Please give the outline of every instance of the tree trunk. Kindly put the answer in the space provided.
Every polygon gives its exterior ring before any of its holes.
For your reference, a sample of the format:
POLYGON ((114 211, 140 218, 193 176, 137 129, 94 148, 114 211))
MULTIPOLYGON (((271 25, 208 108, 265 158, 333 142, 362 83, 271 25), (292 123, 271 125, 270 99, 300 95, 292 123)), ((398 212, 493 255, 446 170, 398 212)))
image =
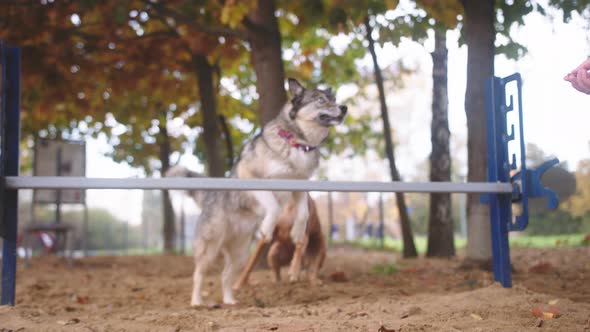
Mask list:
MULTIPOLYGON (((375 78, 379 93, 379 97, 381 108, 381 114, 383 122, 384 135, 386 146, 386 152, 389 162, 390 170, 392 181, 400 181, 400 176, 395 161, 394 152, 394 148, 391 136, 391 129, 388 115, 388 111, 385 96, 382 73, 378 64, 374 46, 374 41, 371 35, 372 31, 368 16, 365 20, 366 33, 369 44, 368 48, 371 55, 374 67, 375 78)), ((413 234, 405 200, 404 194, 396 191, 395 195, 400 217, 403 242, 403 257, 416 257, 417 253, 413 238, 413 234)))
POLYGON ((251 48, 251 62, 256 74, 256 85, 259 96, 259 117, 260 125, 263 126, 277 115, 287 100, 287 96, 284 88, 285 76, 282 59, 281 40, 281 35, 278 27, 278 23, 275 13, 276 8, 275 0, 258 0, 258 4, 257 9, 250 13, 244 23, 248 32, 248 37, 251 48))
MULTIPOLYGON (((465 101, 465 108, 467 120, 468 138, 468 182, 479 181, 486 181, 487 177, 486 147, 486 132, 485 91, 484 86, 485 80, 494 74, 494 48, 495 30, 494 25, 495 13, 493 0, 475 1, 464 0, 463 4, 465 12, 465 36, 468 49, 467 82, 465 101)), ((490 260, 492 255, 491 250, 491 243, 489 213, 489 206, 480 203, 479 195, 471 194, 468 198, 467 214, 468 218, 467 247, 467 259, 482 261, 490 260)))
POLYGON ((224 177, 226 168, 223 156, 223 150, 221 146, 221 133, 218 122, 216 104, 216 97, 214 88, 213 73, 213 68, 208 61, 206 55, 194 54, 192 58, 198 81, 199 94, 201 105, 201 113, 203 124, 203 138, 205 146, 207 161, 207 165, 208 175, 212 177, 224 177))
POLYGON ((226 147, 226 161, 227 169, 230 170, 233 168, 234 156, 233 142, 228 124, 226 118, 222 115, 218 115, 219 123, 223 134, 224 140, 226 147))
MULTIPOLYGON (((173 253, 175 248, 175 215, 168 190, 162 190, 163 223, 164 253, 169 254, 173 253)), ((166 126, 166 122, 160 125, 160 135, 161 139, 160 144, 160 158, 162 165, 161 171, 163 175, 170 167, 170 162, 171 146, 166 126)))
MULTIPOLYGON (((226 167, 227 170, 231 170, 233 167, 234 157, 234 153, 233 142, 229 126, 226 117, 221 114, 217 115, 220 128, 225 145, 226 167)), ((216 76, 216 95, 218 95, 221 87, 221 76, 222 78, 221 68, 218 61, 212 67, 214 72, 216 76)))
MULTIPOLYGON (((432 54, 433 64, 433 88, 431 134, 431 140, 432 150, 430 158, 430 181, 434 182, 441 181, 451 181, 451 162, 449 142, 450 133, 448 123, 448 112, 447 67, 448 51, 446 45, 446 28, 438 25, 435 29, 435 48, 432 54)), ((455 255, 455 250, 453 238, 453 221, 451 215, 451 193, 431 193, 430 198, 430 207, 429 214, 427 256, 451 257, 455 255)))

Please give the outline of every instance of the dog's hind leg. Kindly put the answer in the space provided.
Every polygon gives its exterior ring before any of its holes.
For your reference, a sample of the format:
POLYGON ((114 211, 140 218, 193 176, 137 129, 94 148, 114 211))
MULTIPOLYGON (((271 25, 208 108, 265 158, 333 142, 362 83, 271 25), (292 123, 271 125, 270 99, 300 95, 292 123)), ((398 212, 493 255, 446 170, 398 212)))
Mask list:
POLYGON ((224 259, 224 268, 222 274, 222 278, 223 302, 226 304, 236 304, 237 302, 234 297, 232 285, 236 276, 244 265, 248 257, 248 248, 250 244, 250 241, 239 241, 223 251, 224 259))
POLYGON ((236 304, 237 302, 233 295, 233 291, 231 283, 233 279, 233 274, 234 274, 233 270, 235 269, 234 265, 235 263, 232 256, 228 251, 223 251, 224 259, 224 268, 222 272, 221 279, 222 284, 223 300, 223 304, 236 304))
POLYGON ((222 239, 218 239, 214 241, 199 240, 203 242, 197 242, 194 249, 195 269, 193 275, 193 289, 191 299, 191 306, 199 306, 203 304, 201 292, 204 277, 210 265, 216 258, 219 252, 222 239))
POLYGON ((202 284, 203 278, 207 268, 206 264, 195 262, 195 269, 193 275, 193 287, 191 299, 191 306, 199 306, 203 304, 201 293, 202 284))

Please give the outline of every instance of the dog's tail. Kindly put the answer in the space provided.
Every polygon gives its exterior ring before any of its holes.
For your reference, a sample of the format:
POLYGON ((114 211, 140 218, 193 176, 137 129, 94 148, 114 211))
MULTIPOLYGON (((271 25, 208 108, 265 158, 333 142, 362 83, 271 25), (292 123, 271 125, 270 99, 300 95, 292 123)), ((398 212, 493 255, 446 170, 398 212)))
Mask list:
MULTIPOLYGON (((164 174, 165 177, 177 177, 200 178, 205 177, 204 175, 190 170, 183 166, 176 165, 169 168, 164 174)), ((205 191, 190 190, 186 193, 191 196, 200 207, 202 202, 205 195, 205 191)))
POLYGON ((167 170, 164 175, 166 177, 203 177, 205 176, 201 174, 190 170, 183 166, 179 165, 174 165, 167 170))

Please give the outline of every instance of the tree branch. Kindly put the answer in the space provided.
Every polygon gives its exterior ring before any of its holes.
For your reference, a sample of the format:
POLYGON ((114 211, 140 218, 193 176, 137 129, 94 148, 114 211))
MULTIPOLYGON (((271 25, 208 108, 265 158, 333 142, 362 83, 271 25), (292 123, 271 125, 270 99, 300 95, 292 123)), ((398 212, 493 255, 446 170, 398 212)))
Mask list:
MULTIPOLYGON (((168 23, 164 17, 160 15, 156 15, 155 17, 159 19, 161 23, 169 29, 168 32, 175 36, 175 37, 180 38, 178 31, 168 23)), ((182 42, 183 47, 187 53, 191 54, 191 58, 193 54, 193 53, 191 49, 186 43, 187 42, 182 42)))
POLYGON ((154 3, 148 0, 142 0, 148 7, 152 7, 154 10, 163 15, 172 18, 176 21, 189 26, 194 29, 202 32, 208 34, 216 36, 234 37, 246 40, 248 36, 246 32, 241 30, 226 27, 218 26, 213 26, 205 25, 197 23, 194 19, 188 16, 182 14, 174 10, 170 9, 159 3, 154 3))
POLYGON ((248 30, 256 32, 260 34, 264 34, 268 33, 268 30, 266 28, 255 23, 247 16, 245 16, 242 21, 242 23, 248 30))

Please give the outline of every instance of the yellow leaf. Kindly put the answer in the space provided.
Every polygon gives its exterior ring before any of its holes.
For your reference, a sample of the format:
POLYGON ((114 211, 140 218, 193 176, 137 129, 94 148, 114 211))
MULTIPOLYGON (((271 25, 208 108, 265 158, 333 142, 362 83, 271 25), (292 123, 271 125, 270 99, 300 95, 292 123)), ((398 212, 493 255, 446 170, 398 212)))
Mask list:
POLYGON ((230 19, 231 9, 232 6, 227 5, 223 7, 221 13, 221 18, 220 18, 222 23, 227 24, 230 19))
POLYGON ((186 36, 188 34, 188 30, 186 26, 182 25, 181 25, 176 28, 177 32, 180 36, 186 36))
POLYGON ((385 1, 387 8, 388 9, 392 10, 394 9, 398 6, 399 2, 398 0, 387 0, 385 1))
POLYGON ((473 319, 481 321, 482 320, 484 319, 479 315, 473 313, 470 315, 473 319))
POLYGON ((550 300, 548 303, 548 304, 553 305, 557 304, 559 300, 557 299, 553 299, 555 300, 550 300))

